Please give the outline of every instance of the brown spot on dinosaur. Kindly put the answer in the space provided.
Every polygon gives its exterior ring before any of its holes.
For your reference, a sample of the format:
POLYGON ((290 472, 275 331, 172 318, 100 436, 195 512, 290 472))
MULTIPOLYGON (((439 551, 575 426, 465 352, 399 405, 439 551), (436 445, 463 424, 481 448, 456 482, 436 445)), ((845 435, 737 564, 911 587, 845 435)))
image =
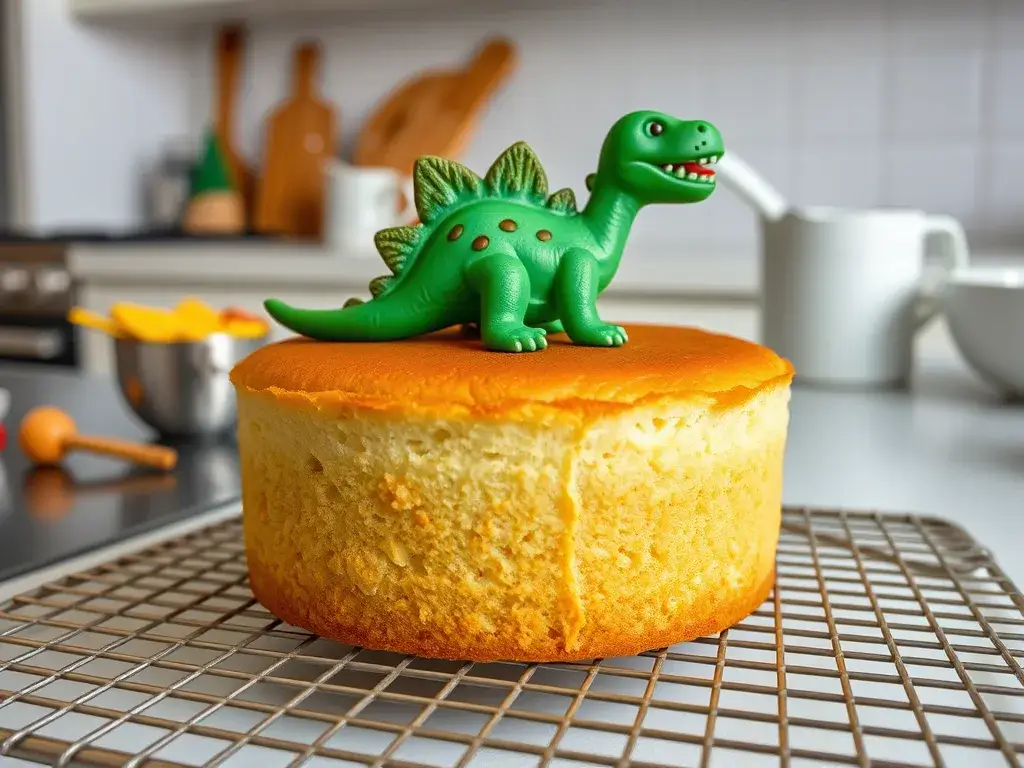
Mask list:
POLYGON ((472 249, 476 251, 481 251, 488 247, 489 243, 489 238, 483 235, 480 235, 473 240, 471 244, 472 249))

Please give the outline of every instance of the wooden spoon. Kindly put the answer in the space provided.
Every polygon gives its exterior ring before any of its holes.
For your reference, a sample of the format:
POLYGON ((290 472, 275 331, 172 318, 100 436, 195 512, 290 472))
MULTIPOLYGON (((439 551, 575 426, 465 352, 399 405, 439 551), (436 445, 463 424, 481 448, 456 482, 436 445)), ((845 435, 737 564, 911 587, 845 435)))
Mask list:
POLYGON ((74 420, 59 408, 45 406, 32 409, 22 420, 19 430, 19 445, 27 457, 38 465, 57 465, 70 451, 79 450, 121 458, 137 464, 168 470, 176 465, 178 456, 175 450, 162 446, 148 445, 110 438, 79 435, 74 420))
POLYGON ((242 196, 247 216, 251 214, 255 185, 254 173, 242 157, 235 142, 235 128, 236 100, 243 55, 244 29, 240 26, 229 26, 222 29, 218 35, 217 56, 217 79, 214 127, 222 147, 237 189, 242 196))

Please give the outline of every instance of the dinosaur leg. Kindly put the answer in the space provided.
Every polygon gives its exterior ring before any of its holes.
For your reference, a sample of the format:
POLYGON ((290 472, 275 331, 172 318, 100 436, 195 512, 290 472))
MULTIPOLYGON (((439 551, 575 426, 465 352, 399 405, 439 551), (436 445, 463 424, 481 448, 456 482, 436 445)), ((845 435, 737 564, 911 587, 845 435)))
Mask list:
MULTIPOLYGON (((551 322, 535 324, 532 327, 543 329, 547 334, 556 334, 564 332, 564 326, 560 320, 556 320, 551 322)), ((478 324, 474 323, 465 323, 460 326, 460 331, 464 336, 472 338, 480 338, 480 329, 478 324)))
POLYGON ((530 296, 529 276, 522 262, 512 254, 494 253, 476 259, 466 267, 467 280, 480 297, 481 304, 480 319, 481 336, 486 347, 496 350, 513 352, 534 351, 547 347, 545 332, 541 329, 528 327, 524 323, 530 296))
POLYGON ((555 290, 560 314, 567 334, 574 343, 591 346, 620 346, 627 341, 627 333, 619 326, 606 323, 599 317, 596 306, 599 279, 598 262, 588 250, 573 247, 562 256, 555 281, 555 290))
POLYGON ((538 326, 548 333, 553 334, 564 333, 564 326, 561 320, 556 320, 548 323, 543 323, 538 326))

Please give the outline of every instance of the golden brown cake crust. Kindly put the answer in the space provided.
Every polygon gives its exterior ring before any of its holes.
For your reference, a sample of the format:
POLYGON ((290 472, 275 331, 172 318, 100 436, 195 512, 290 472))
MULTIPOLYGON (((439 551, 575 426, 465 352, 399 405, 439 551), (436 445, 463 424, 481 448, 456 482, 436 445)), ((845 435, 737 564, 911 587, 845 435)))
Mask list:
POLYGON ((629 343, 620 348, 596 348, 572 344, 563 334, 552 335, 547 351, 518 355, 486 351, 478 339, 469 338, 454 329, 412 339, 385 343, 327 343, 294 338, 261 348, 239 364, 230 375, 236 387, 272 395, 279 400, 322 407, 334 405, 450 414, 505 415, 529 405, 541 405, 578 416, 597 415, 664 398, 692 398, 720 405, 734 405, 767 388, 789 381, 794 374, 790 363, 763 346, 742 339, 688 327, 628 324, 629 343))
POLYGON ((567 651, 536 653, 517 645, 494 642, 490 644, 475 644, 471 651, 458 647, 448 634, 440 633, 436 636, 409 634, 403 631, 408 625, 398 620, 358 627, 346 623, 340 619, 326 623, 311 622, 304 605, 291 604, 275 592, 272 579, 266 579, 258 564, 250 562, 250 585, 257 600, 275 616, 291 625, 305 628, 322 637, 355 646, 433 658, 460 660, 469 658, 479 662, 513 660, 524 662, 564 662, 627 656, 668 647, 697 638, 715 634, 740 622, 759 608, 771 593, 775 579, 774 570, 753 590, 738 600, 721 604, 713 614, 681 615, 674 625, 663 630, 631 632, 635 627, 623 626, 619 633, 605 632, 599 642, 592 642, 578 652, 567 651))

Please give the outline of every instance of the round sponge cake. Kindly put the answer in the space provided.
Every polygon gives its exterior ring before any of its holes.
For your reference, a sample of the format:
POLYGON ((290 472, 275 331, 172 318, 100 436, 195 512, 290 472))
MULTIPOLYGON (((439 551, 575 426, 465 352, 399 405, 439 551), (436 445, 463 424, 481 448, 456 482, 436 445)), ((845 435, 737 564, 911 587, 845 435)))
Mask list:
POLYGON ((252 590, 266 608, 287 623, 348 644, 431 657, 476 660, 557 661, 632 654, 720 631, 759 607, 772 587, 780 522, 783 461, 793 369, 788 362, 758 344, 693 328, 632 325, 625 347, 587 348, 553 335, 545 351, 517 355, 493 352, 454 330, 394 343, 330 343, 295 339, 264 346, 232 371, 238 402, 245 546, 252 590))

